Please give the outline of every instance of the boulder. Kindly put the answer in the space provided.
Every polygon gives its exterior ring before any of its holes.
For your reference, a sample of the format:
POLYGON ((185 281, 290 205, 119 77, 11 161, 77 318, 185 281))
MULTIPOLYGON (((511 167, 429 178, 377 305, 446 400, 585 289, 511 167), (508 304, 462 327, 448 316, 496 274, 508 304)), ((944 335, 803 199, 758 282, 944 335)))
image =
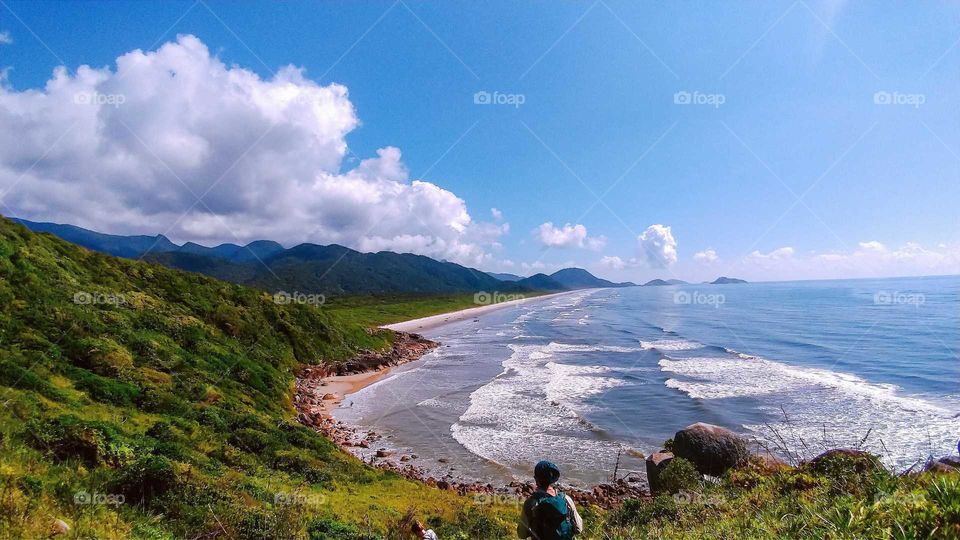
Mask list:
POLYGON ((65 534, 70 531, 70 526, 64 521, 59 519, 55 519, 52 525, 50 537, 65 534))
POLYGON ((745 440, 730 430, 714 425, 703 423, 695 423, 676 433, 673 440, 673 454, 692 462, 699 473, 714 476, 719 476, 729 469, 746 463, 750 456, 745 440))
POLYGON ((960 469, 960 457, 956 456, 946 456, 939 459, 938 462, 944 465, 960 469))
POLYGON ((667 452, 657 452, 646 458, 645 463, 648 483, 651 495, 656 495, 660 488, 660 474, 667 466, 674 457, 673 453, 667 452))
POLYGON ((943 473, 953 473, 960 472, 960 457, 952 456, 946 456, 927 464, 924 470, 929 471, 943 473))

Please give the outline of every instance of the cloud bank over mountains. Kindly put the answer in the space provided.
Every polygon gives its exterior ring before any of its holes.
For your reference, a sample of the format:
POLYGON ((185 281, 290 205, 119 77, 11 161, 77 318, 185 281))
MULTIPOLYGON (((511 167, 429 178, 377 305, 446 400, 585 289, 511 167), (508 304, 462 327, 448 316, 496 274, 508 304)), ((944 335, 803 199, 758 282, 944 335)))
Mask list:
POLYGON ((509 227, 506 223, 476 222, 461 197, 432 183, 410 178, 399 149, 386 146, 351 170, 342 170, 349 151, 345 137, 360 124, 346 87, 338 84, 319 85, 294 66, 283 67, 269 80, 241 67, 224 65, 198 38, 185 34, 153 51, 134 50, 117 58, 115 69, 81 66, 74 74, 59 66, 43 88, 18 91, 4 84, 0 89, 0 206, 4 214, 75 224, 106 232, 155 234, 160 231, 175 239, 212 243, 273 239, 289 245, 301 242, 338 243, 364 250, 408 251, 480 266, 492 258, 490 251, 509 227))

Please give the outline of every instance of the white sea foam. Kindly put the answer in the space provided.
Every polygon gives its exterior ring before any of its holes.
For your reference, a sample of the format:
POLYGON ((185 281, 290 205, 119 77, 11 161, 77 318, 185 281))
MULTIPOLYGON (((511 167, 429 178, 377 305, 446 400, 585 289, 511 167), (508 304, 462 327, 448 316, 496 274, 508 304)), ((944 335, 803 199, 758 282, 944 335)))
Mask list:
POLYGON ((468 408, 451 428, 454 438, 473 453, 496 462, 515 465, 536 460, 544 448, 576 448, 586 456, 593 455, 603 459, 615 454, 620 447, 616 442, 596 440, 589 424, 577 413, 586 409, 584 401, 624 382, 607 374, 611 371, 606 367, 563 364, 552 360, 559 344, 545 345, 510 345, 513 354, 503 362, 503 373, 471 394, 468 408), (534 438, 538 444, 529 444, 534 438))
POLYGON ((946 441, 955 440, 958 426, 956 405, 904 393, 897 385, 870 382, 856 375, 819 368, 798 367, 754 356, 733 354, 727 356, 678 359, 663 358, 659 363, 661 370, 677 376, 666 379, 665 385, 683 392, 695 399, 716 399, 749 397, 761 399, 760 408, 770 413, 773 423, 744 426, 763 437, 774 437, 772 429, 795 438, 796 448, 801 448, 800 439, 817 450, 830 446, 855 444, 871 429, 866 447, 885 457, 891 465, 904 466, 923 456, 946 441), (789 421, 783 417, 784 410, 789 417, 789 421))
POLYGON ((544 348, 546 352, 555 353, 580 352, 614 352, 623 353, 636 352, 641 350, 640 348, 632 347, 601 345, 571 344, 565 344, 556 342, 552 342, 544 348))
POLYGON ((653 349, 664 351, 672 351, 691 350, 703 348, 703 344, 693 341, 682 339, 660 339, 662 340, 650 341, 640 341, 641 347, 646 350, 653 349))

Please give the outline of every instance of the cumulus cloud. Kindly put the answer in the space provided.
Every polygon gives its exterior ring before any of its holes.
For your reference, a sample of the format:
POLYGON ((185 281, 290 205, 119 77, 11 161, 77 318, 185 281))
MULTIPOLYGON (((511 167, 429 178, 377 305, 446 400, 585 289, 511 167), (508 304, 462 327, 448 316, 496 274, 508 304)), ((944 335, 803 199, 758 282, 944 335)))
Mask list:
POLYGON ((674 264, 677 260, 677 243, 672 234, 670 227, 659 224, 655 224, 648 227, 638 238, 638 250, 640 259, 650 267, 662 269, 674 264))
POLYGON ((487 248, 510 229, 507 223, 479 223, 472 219, 462 198, 434 184, 410 177, 397 148, 386 146, 351 169, 345 169, 346 136, 360 124, 346 87, 338 84, 319 85, 292 65, 265 79, 242 67, 224 65, 197 37, 184 35, 154 51, 133 50, 117 58, 115 69, 80 66, 74 74, 59 66, 43 88, 20 91, 0 84, 0 201, 3 212, 26 218, 65 222, 112 233, 165 233, 174 239, 213 243, 273 239, 289 245, 301 242, 338 243, 364 250, 408 251, 475 265, 491 260, 487 248))
POLYGON ((608 269, 615 270, 621 270, 627 267, 627 262, 618 256, 605 256, 601 258, 601 259, 599 264, 603 267, 608 269))
POLYGON ((9 31, 0 31, 0 45, 8 44, 12 44, 14 41, 9 31))
POLYGON ((534 230, 534 235, 544 247, 569 248, 585 248, 595 250, 600 250, 606 245, 607 239, 603 236, 589 237, 585 226, 581 224, 572 225, 568 223, 561 227, 555 227, 552 222, 546 222, 534 230))
POLYGON ((720 259, 717 253, 713 248, 709 248, 698 252, 694 254, 693 259, 698 262, 709 264, 715 263, 720 259))
POLYGON ((503 219, 503 212, 496 208, 491 208, 491 214, 494 220, 499 221, 503 219))

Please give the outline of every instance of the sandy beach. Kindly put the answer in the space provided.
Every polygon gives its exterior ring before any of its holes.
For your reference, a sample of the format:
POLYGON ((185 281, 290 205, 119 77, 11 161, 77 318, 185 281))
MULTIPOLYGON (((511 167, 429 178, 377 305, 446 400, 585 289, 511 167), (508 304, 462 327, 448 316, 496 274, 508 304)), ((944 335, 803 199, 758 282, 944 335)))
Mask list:
POLYGON ((381 328, 405 332, 420 332, 427 331, 445 324, 471 319, 487 313, 528 302, 537 301, 582 291, 568 291, 524 298, 475 307, 447 313, 386 325, 381 328))
MULTIPOLYGON (((317 392, 323 392, 323 398, 316 411, 325 417, 330 418, 333 410, 341 406, 347 396, 354 393, 387 377, 392 369, 387 366, 374 370, 346 375, 331 375, 321 379, 317 392)), ((518 299, 470 308, 383 326, 383 328, 399 332, 423 332, 445 324, 468 320, 498 310, 519 305, 526 302, 539 301, 553 297, 569 294, 574 291, 563 292, 518 299)))
POLYGON ((332 411, 341 405, 347 395, 354 393, 386 377, 390 371, 391 367, 385 367, 378 370, 362 373, 347 375, 337 375, 324 378, 320 384, 320 390, 324 392, 324 398, 319 406, 318 411, 321 415, 328 418, 332 416, 332 411))

